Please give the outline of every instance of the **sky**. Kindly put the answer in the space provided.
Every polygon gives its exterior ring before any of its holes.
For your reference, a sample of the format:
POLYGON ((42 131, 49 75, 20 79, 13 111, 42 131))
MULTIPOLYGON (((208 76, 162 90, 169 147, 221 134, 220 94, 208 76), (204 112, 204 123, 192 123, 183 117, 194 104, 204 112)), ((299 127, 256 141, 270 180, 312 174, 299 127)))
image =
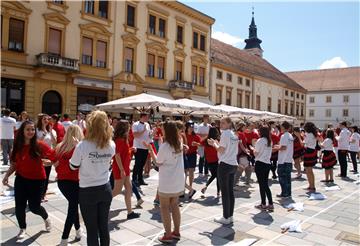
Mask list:
POLYGON ((262 42, 261 46, 264 51, 262 56, 283 72, 292 71, 358 66, 360 66, 359 49, 360 22, 359 17, 360 1, 334 1, 326 2, 320 1, 316 2, 304 1, 297 2, 293 1, 279 1, 275 2, 265 1, 218 1, 210 0, 204 1, 182 0, 180 1, 216 19, 212 29, 212 37, 239 48, 244 48, 244 41, 248 36, 248 30, 251 20, 252 5, 254 9, 258 35, 262 42))

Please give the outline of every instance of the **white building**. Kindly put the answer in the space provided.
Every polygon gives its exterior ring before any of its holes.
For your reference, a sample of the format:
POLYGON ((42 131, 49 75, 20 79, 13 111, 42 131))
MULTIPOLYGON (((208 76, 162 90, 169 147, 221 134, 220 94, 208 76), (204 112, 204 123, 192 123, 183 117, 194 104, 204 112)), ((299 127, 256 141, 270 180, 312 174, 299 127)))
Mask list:
POLYGON ((312 121, 319 127, 326 127, 330 122, 335 126, 340 122, 345 120, 349 122, 353 125, 360 125, 360 67, 350 67, 348 68, 328 69, 290 72, 286 74, 293 79, 308 91, 306 101, 306 121, 312 121))

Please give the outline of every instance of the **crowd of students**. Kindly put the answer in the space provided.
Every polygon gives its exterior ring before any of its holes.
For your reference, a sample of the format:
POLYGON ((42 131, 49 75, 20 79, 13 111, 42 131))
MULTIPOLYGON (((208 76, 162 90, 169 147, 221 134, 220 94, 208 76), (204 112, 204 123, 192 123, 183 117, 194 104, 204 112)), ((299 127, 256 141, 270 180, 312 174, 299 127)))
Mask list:
POLYGON ((333 168, 339 161, 341 178, 347 178, 347 156, 348 152, 353 165, 353 172, 357 174, 357 158, 360 146, 360 135, 357 126, 347 127, 347 122, 341 122, 335 130, 331 125, 321 132, 311 121, 296 127, 285 121, 278 125, 274 122, 244 123, 235 124, 228 116, 216 123, 211 121, 208 115, 204 115, 200 125, 191 120, 184 121, 168 119, 149 124, 149 113, 141 113, 138 121, 132 123, 124 119, 112 118, 103 111, 94 111, 86 116, 79 113, 73 122, 66 114, 62 120, 56 115, 39 114, 36 123, 28 118, 26 112, 22 113, 18 121, 11 119, 9 110, 4 110, 1 120, 1 141, 4 165, 11 164, 3 179, 3 184, 8 185, 9 176, 15 172, 15 211, 20 229, 18 239, 25 238, 26 226, 25 212, 28 203, 30 211, 42 217, 47 231, 51 231, 51 223, 47 212, 41 203, 46 201, 46 193, 52 166, 54 166, 57 174, 57 183, 60 191, 68 201, 68 210, 60 245, 67 245, 72 225, 76 231, 76 239, 80 239, 84 233, 80 226, 78 209, 79 205, 86 229, 88 245, 109 245, 110 241, 108 225, 110 206, 113 198, 125 189, 124 195, 128 220, 142 216, 132 210, 131 199, 133 192, 137 199, 137 207, 143 203, 138 190, 141 186, 146 186, 146 178, 153 167, 159 173, 159 180, 154 205, 159 205, 165 232, 158 240, 165 243, 180 239, 181 214, 179 208, 179 198, 184 197, 186 189, 188 199, 192 199, 197 192, 193 187, 196 165, 201 176, 211 174, 201 192, 204 196, 211 182, 216 181, 216 196, 222 200, 223 215, 214 221, 223 224, 232 224, 235 199, 234 193, 239 187, 239 183, 244 173, 244 184, 249 186, 254 171, 259 187, 261 202, 255 208, 270 212, 274 210, 272 193, 268 183, 270 171, 273 179, 278 179, 282 192, 275 196, 286 199, 292 196, 291 177, 293 163, 296 170, 296 178, 302 178, 302 160, 309 185, 307 189, 310 193, 316 191, 313 167, 320 161, 325 173, 323 182, 330 183, 334 182, 333 168), (130 164, 133 156, 135 160, 131 176, 130 164))

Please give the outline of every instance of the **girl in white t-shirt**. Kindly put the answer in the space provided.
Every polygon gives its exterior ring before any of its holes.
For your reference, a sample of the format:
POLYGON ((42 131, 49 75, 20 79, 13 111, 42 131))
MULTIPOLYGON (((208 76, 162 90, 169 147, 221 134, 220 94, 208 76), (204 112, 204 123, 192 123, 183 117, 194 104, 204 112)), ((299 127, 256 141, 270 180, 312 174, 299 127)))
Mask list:
MULTIPOLYGON (((52 129, 52 127, 50 123, 50 119, 49 115, 45 114, 40 114, 38 115, 37 128, 37 139, 44 142, 47 145, 53 150, 56 146, 57 140, 57 136, 56 131, 52 129)), ((51 163, 45 163, 44 161, 46 175, 46 179, 45 186, 43 192, 42 199, 43 201, 47 201, 46 196, 50 174, 52 168, 51 163)))
POLYGON ((336 156, 333 150, 333 145, 335 137, 335 134, 333 130, 329 129, 326 132, 326 136, 325 140, 321 143, 320 142, 320 146, 322 149, 323 154, 322 161, 322 166, 325 170, 325 180, 320 181, 323 182, 327 182, 325 183, 334 182, 333 177, 333 167, 336 165, 337 161, 336 156))
POLYGON ((360 149, 360 136, 359 131, 357 126, 351 126, 350 129, 352 133, 350 140, 349 150, 351 158, 353 165, 353 170, 351 170, 351 172, 356 173, 358 173, 357 168, 357 164, 356 155, 359 153, 360 149))
POLYGON ((214 221, 223 224, 229 224, 233 223, 233 219, 234 205, 235 202, 233 186, 234 186, 235 174, 237 170, 238 164, 237 159, 238 149, 238 145, 239 139, 237 135, 234 131, 234 127, 232 121, 229 117, 223 117, 220 122, 220 127, 221 131, 220 142, 216 140, 212 139, 207 140, 209 144, 214 147, 217 151, 219 160, 218 173, 218 177, 222 200, 223 214, 222 218, 215 218, 214 221))
POLYGON ((272 211, 274 209, 271 191, 269 187, 268 180, 269 173, 271 168, 271 164, 270 160, 272 152, 272 144, 270 136, 270 131, 269 127, 262 126, 259 130, 260 134, 260 138, 256 142, 254 150, 255 160, 255 171, 259 185, 260 192, 261 198, 261 204, 254 207, 263 210, 268 210, 272 211), (266 196, 270 205, 266 206, 266 196))
POLYGON ((157 155, 154 152, 151 144, 143 142, 147 147, 152 158, 159 168, 159 179, 158 192, 160 203, 161 216, 165 232, 158 240, 163 243, 171 243, 173 239, 180 240, 180 219, 181 221, 180 210, 178 204, 178 197, 184 193, 185 185, 184 158, 183 160, 183 148, 184 148, 179 136, 179 130, 175 121, 167 121, 163 123, 164 142, 160 146, 157 155), (174 224, 174 231, 171 230, 171 216, 174 224))

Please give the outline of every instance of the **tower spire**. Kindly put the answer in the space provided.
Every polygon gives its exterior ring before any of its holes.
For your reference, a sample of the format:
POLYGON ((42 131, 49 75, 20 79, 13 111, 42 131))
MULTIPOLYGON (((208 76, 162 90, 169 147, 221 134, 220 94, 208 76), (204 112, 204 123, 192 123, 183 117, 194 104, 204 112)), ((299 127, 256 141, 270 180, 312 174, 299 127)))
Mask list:
POLYGON ((252 52, 259 55, 262 56, 262 49, 260 45, 262 41, 257 36, 257 27, 255 23, 254 11, 254 7, 252 7, 252 18, 251 23, 249 26, 249 35, 248 39, 245 40, 246 45, 244 49, 247 50, 253 50, 256 52, 252 52))

